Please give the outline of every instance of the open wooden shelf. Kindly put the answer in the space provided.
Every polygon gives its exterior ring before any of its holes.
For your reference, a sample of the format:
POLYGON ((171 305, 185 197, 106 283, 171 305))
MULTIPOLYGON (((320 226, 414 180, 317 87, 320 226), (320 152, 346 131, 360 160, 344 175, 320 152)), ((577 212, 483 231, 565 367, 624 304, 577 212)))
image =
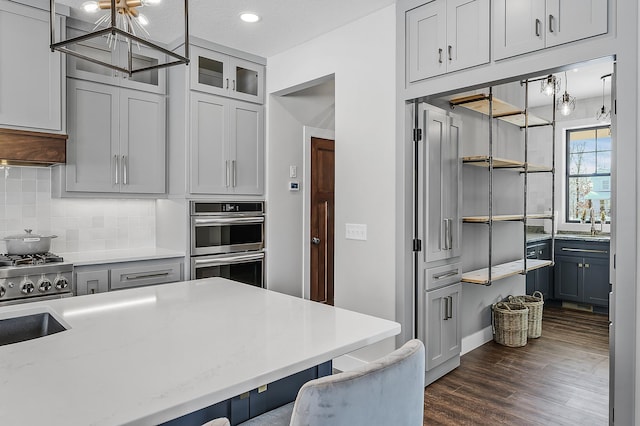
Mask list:
MULTIPOLYGON (((491 268, 492 282, 512 276, 524 273, 524 259, 514 261, 497 265, 495 265, 491 268)), ((490 284, 488 278, 488 268, 485 268, 463 273, 461 281, 474 284, 486 285, 490 284)), ((527 271, 530 271, 544 267, 550 266, 554 263, 550 260, 527 259, 527 271)))
MULTIPOLYGON (((524 172, 526 163, 520 161, 501 158, 493 157, 493 165, 494 169, 507 169, 524 172)), ((478 167, 482 167, 489 168, 489 156, 477 155, 479 156, 471 156, 463 157, 463 163, 466 164, 478 167)), ((536 165, 528 163, 528 172, 531 173, 552 172, 551 168, 546 166, 536 165)))
MULTIPOLYGON (((524 215, 521 214, 517 215, 494 215, 492 218, 494 222, 509 221, 521 221, 525 219, 524 215)), ((468 223, 489 223, 489 215, 483 216, 469 216, 463 217, 463 222, 468 223)), ((526 217, 528 219, 551 219, 553 215, 541 213, 536 213, 534 214, 528 214, 526 217)))
MULTIPOLYGON (((498 119, 520 127, 525 127, 525 115, 522 110, 493 96, 493 117, 498 119)), ((484 94, 478 94, 457 98, 450 100, 451 107, 458 106, 489 116, 489 97, 484 94)), ((528 127, 546 126, 552 124, 548 121, 528 113, 528 127)))

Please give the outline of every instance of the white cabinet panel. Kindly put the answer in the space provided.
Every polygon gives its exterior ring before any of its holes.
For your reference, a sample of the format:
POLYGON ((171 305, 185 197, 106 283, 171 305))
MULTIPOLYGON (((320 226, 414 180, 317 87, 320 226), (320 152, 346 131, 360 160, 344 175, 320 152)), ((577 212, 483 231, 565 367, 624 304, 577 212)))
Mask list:
POLYGON ((165 114, 166 110, 164 96, 151 93, 119 88, 114 86, 73 79, 68 79, 67 87, 68 101, 69 138, 67 144, 66 191, 73 192, 117 193, 132 193, 147 194, 164 193, 166 185, 165 178, 166 163, 165 114))
POLYGON ((458 118, 447 114, 444 110, 421 103, 419 110, 423 139, 419 144, 420 169, 418 190, 420 195, 419 214, 420 220, 419 233, 424 242, 422 250, 422 260, 425 264, 460 256, 460 191, 459 187, 460 175, 459 139, 461 126, 458 118))
POLYGON ((203 194, 210 193, 227 193, 230 178, 230 166, 228 156, 228 108, 227 101, 223 98, 192 92, 191 97, 191 156, 190 179, 190 192, 203 194))
POLYGON ((426 348, 426 363, 425 367, 427 371, 433 369, 446 361, 460 354, 461 346, 461 323, 459 310, 461 290, 461 284, 457 283, 437 290, 425 292, 425 333, 424 340, 426 348))
POLYGON ((262 194, 264 189, 264 110, 262 106, 200 93, 191 92, 191 153, 190 192, 197 194, 262 194))
POLYGON ((489 30, 490 14, 489 0, 447 0, 447 71, 450 72, 489 62, 489 30))
POLYGON ((607 31, 607 0, 547 0, 546 4, 547 10, 547 22, 546 47, 553 46, 589 37, 606 33, 607 31))
POLYGON ((419 80, 489 62, 489 33, 490 9, 489 0, 436 0, 406 12, 406 33, 408 78, 409 82, 415 82, 419 80))
POLYGON ((69 137, 67 143, 66 191, 101 192, 118 192, 119 135, 118 88, 111 86, 70 79, 67 83, 67 94, 69 137))
POLYGON ((606 33, 608 29, 608 7, 607 0, 493 0, 493 41, 494 59, 501 59, 606 33))
MULTIPOLYGON (((37 130, 60 131, 64 129, 62 118, 62 80, 61 53, 50 51, 49 14, 44 11, 7 1, 0 1, 0 65, 0 126, 18 127, 37 130)), ((58 28, 62 27, 62 18, 56 17, 58 28)))
POLYGON ((120 133, 121 183, 121 192, 134 193, 164 193, 166 184, 165 133, 164 115, 166 110, 164 97, 149 93, 132 90, 122 89, 120 93, 120 133))

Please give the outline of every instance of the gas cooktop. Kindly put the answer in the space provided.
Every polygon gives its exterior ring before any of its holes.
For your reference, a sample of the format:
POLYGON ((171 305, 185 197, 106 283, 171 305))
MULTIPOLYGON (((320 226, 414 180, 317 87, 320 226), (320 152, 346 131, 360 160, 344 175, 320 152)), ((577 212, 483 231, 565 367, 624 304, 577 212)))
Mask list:
POLYGON ((63 262, 63 258, 52 253, 38 253, 40 254, 18 255, 12 255, 0 254, 0 267, 12 266, 33 265, 56 263, 63 262))

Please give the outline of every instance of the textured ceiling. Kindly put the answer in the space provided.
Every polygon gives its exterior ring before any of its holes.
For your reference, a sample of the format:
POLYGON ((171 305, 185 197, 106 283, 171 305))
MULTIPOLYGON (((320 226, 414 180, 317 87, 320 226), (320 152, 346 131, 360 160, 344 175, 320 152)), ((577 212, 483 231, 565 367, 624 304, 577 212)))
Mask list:
MULTIPOLYGON (((190 34, 223 45, 261 56, 268 57, 281 52, 392 4, 396 0, 189 0, 190 34), (239 18, 239 14, 245 11, 253 11, 263 18, 256 24, 243 23, 239 18)), ((158 5, 151 5, 141 8, 141 12, 145 14, 151 22, 148 28, 153 40, 165 42, 173 41, 184 33, 183 14, 184 2, 180 0, 164 0, 158 5)), ((96 16, 80 11, 80 6, 87 0, 57 0, 58 3, 70 5, 73 9, 72 16, 95 22, 96 16)))

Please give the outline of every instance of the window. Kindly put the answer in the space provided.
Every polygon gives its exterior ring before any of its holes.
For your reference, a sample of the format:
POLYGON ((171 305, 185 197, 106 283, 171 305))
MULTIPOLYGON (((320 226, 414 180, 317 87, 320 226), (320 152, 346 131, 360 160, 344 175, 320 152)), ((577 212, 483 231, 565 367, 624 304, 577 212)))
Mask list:
POLYGON ((567 164, 566 183, 566 203, 567 207, 566 216, 566 222, 590 222, 593 213, 595 222, 599 222, 604 219, 605 223, 609 223, 611 211, 611 135, 609 126, 596 127, 567 130, 566 135, 567 164))

